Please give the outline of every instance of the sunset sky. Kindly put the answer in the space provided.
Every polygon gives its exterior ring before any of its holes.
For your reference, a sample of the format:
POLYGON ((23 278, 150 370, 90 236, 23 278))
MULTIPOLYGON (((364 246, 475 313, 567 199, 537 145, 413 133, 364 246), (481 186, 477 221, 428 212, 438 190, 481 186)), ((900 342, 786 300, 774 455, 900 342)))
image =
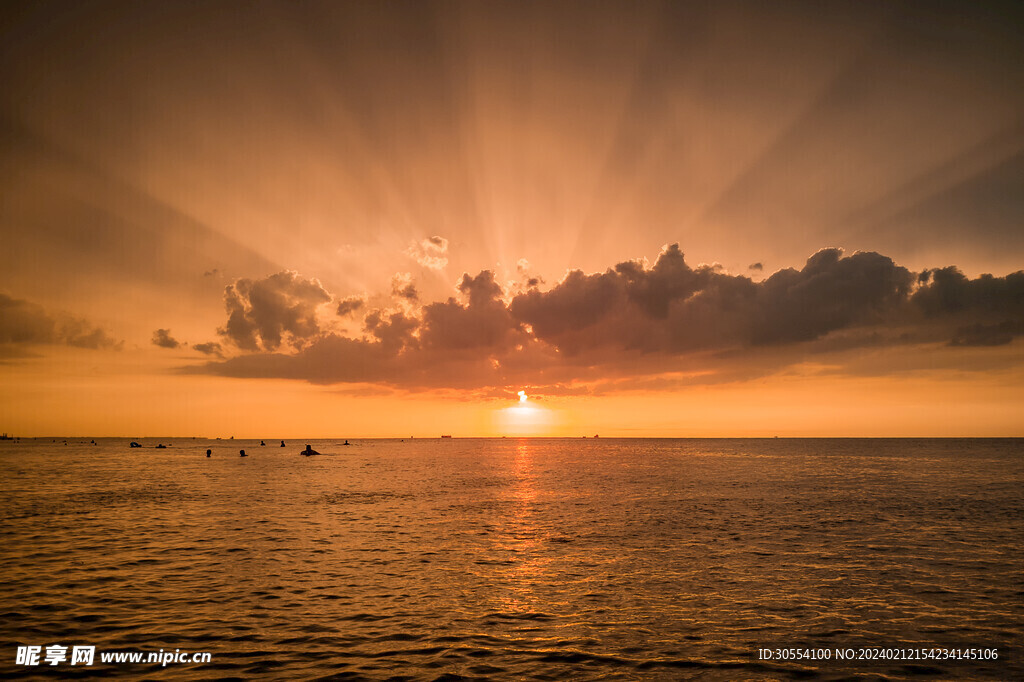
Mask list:
POLYGON ((308 437, 551 435, 654 436, 1020 436, 1024 401, 1024 69, 1020 4, 921 2, 585 2, 253 2, 5 3, 0 13, 0 243, 0 430, 19 435, 308 437))

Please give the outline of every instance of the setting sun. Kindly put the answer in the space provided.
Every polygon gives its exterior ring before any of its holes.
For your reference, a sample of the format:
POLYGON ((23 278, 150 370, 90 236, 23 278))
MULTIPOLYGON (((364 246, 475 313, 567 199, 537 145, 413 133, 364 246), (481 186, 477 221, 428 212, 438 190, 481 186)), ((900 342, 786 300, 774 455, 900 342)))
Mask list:
POLYGON ((494 424, 495 435, 506 436, 557 436, 576 435, 565 432, 568 425, 563 423, 557 418, 554 410, 538 406, 536 403, 530 402, 525 390, 519 390, 518 395, 518 402, 514 405, 496 410, 494 424))

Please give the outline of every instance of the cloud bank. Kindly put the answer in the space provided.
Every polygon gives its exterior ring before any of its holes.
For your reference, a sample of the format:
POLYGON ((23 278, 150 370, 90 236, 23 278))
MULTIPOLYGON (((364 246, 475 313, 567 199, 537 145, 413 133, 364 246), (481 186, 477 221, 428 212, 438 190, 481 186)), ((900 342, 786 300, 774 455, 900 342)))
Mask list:
MULTIPOLYGON (((376 383, 399 388, 448 388, 500 393, 512 385, 540 387, 535 393, 572 392, 583 381, 653 386, 672 373, 682 382, 728 381, 773 372, 830 354, 912 348, 935 353, 945 349, 974 347, 978 352, 1015 343, 1024 332, 1024 272, 968 279, 954 266, 914 273, 878 253, 861 252, 846 256, 837 248, 825 248, 810 256, 801 269, 785 268, 760 281, 724 272, 717 266, 690 267, 677 244, 665 246, 652 266, 640 261, 623 261, 600 273, 568 272, 561 281, 544 291, 535 285, 514 294, 503 289, 491 270, 461 276, 451 299, 416 306, 415 286, 409 276, 396 277, 391 292, 399 306, 366 311, 361 335, 347 336, 317 324, 316 307, 333 299, 317 282, 286 271, 258 281, 239 280, 227 288, 225 297, 229 320, 222 332, 240 354, 185 371, 240 377, 281 377, 320 383, 376 383), (278 352, 284 335, 291 339, 291 350, 278 352)), ((354 316, 362 307, 342 300, 337 312, 354 316)), ((978 365, 992 369, 991 359, 978 365)))
POLYGON ((16 299, 5 294, 0 294, 0 350, 4 356, 24 354, 25 348, 35 345, 52 344, 91 349, 119 349, 123 343, 115 340, 104 330, 83 319, 64 313, 49 313, 42 306, 23 299, 16 299))

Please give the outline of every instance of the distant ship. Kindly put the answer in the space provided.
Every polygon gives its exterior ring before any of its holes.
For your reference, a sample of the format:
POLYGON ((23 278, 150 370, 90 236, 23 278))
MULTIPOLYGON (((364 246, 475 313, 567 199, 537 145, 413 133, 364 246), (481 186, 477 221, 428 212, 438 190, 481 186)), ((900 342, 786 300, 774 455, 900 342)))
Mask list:
POLYGON ((1 436, 0 434, 0 440, 14 440, 13 436, 9 436, 5 431, 1 436))
POLYGON ((441 435, 440 437, 443 439, 447 438, 448 439, 452 438, 452 436, 450 435, 441 435))

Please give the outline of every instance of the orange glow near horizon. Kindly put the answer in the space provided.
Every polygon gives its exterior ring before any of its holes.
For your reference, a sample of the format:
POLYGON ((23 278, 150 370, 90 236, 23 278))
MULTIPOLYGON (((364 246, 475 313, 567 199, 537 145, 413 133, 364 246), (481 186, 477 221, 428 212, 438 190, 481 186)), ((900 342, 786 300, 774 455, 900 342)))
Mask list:
POLYGON ((513 406, 502 408, 497 411, 494 421, 496 432, 490 435, 524 436, 542 436, 559 435, 564 433, 564 425, 559 423, 557 414, 552 410, 528 404, 524 392, 519 391, 519 404, 513 406))
POLYGON ((439 397, 426 392, 354 393, 292 381, 165 375, 158 370, 139 375, 127 356, 115 367, 92 366, 96 352, 73 349, 63 361, 64 373, 44 377, 30 366, 15 364, 0 365, 0 379, 6 388, 0 395, 0 430, 22 437, 72 435, 140 437, 176 436, 256 438, 381 437, 437 437, 443 433, 461 437, 652 437, 1019 436, 1019 405, 1024 403, 1024 381, 1018 372, 984 377, 919 373, 895 382, 886 377, 777 376, 764 380, 692 387, 677 391, 650 391, 576 397, 550 396, 525 403, 439 397), (43 404, 47 409, 25 409, 43 404))

